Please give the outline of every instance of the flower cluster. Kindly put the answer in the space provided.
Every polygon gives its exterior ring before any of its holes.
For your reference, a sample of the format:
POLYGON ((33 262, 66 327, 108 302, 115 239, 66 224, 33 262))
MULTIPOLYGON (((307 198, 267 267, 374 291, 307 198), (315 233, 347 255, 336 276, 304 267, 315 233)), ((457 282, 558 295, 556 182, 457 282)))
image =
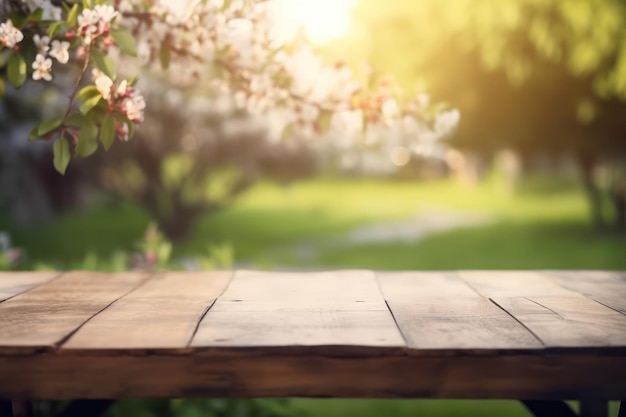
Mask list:
POLYGON ((25 38, 22 32, 14 26, 12 21, 9 19, 4 23, 0 24, 0 46, 9 48, 13 48, 20 42, 25 38))
POLYGON ((92 9, 85 8, 78 17, 78 33, 82 38, 85 45, 91 44, 96 38, 109 33, 113 20, 118 16, 118 12, 110 5, 97 5, 92 9))
MULTIPOLYGON (((146 102, 133 83, 123 81, 116 83, 116 68, 138 70, 137 63, 151 70, 158 65, 169 70, 168 85, 187 87, 205 86, 203 93, 232 99, 232 106, 248 113, 278 120, 282 138, 298 139, 333 138, 349 146, 380 142, 381 138, 402 134, 406 141, 418 141, 422 138, 441 138, 458 120, 458 114, 449 114, 439 119, 434 115, 426 117, 419 100, 401 101, 389 82, 374 82, 371 72, 364 76, 356 74, 343 64, 329 65, 302 39, 281 39, 276 32, 272 2, 253 0, 211 0, 191 2, 184 9, 174 10, 159 2, 151 0, 113 0, 95 5, 89 0, 71 3, 65 10, 43 0, 21 0, 28 10, 23 23, 17 27, 10 20, 0 26, 0 46, 13 48, 11 82, 18 87, 25 81, 24 58, 14 48, 24 38, 23 29, 31 36, 36 49, 35 59, 31 64, 33 80, 50 80, 53 58, 60 63, 69 63, 71 50, 77 50, 76 58, 83 63, 66 115, 59 120, 51 120, 36 130, 36 137, 50 137, 50 133, 63 135, 69 114, 78 107, 81 133, 73 143, 77 155, 86 156, 97 149, 97 135, 107 150, 116 135, 126 140, 128 130, 143 121, 146 102), (93 85, 83 88, 85 77, 94 66, 93 85), (32 21, 27 20, 37 15, 52 19, 32 21), (138 57, 133 61, 124 61, 124 54, 138 57)), ((58 155, 67 154, 66 144, 58 145, 58 155)), ((63 171, 69 158, 58 158, 63 171)))
POLYGON ((38 34, 33 35, 33 41, 38 52, 36 56, 35 60, 32 64, 33 72, 32 76, 33 80, 43 79, 49 82, 52 78, 51 72, 52 66, 52 60, 48 56, 56 59, 59 63, 64 64, 68 63, 69 59, 69 53, 70 43, 66 41, 54 40, 51 42, 49 36, 41 36, 38 34))
POLYGON ((139 123, 143 122, 144 116, 144 112, 146 105, 145 100, 141 93, 134 87, 130 86, 127 80, 123 80, 116 86, 113 80, 101 71, 94 69, 92 74, 96 88, 108 105, 108 112, 118 111, 122 114, 129 120, 135 123, 139 123))
POLYGON ((48 0, 21 0, 30 10, 36 10, 38 9, 42 11, 42 20, 47 21, 58 21, 62 19, 62 7, 55 6, 52 1, 48 0))

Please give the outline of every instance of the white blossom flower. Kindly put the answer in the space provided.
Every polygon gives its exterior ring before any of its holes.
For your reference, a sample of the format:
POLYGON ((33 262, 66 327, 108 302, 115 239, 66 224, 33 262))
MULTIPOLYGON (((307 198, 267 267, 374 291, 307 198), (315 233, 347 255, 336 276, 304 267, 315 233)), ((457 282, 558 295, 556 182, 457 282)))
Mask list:
POLYGON ((62 8, 55 6, 49 1, 45 1, 41 0, 43 1, 39 1, 39 6, 42 10, 42 20, 53 20, 58 21, 62 19, 62 8))
POLYGON ((107 75, 100 71, 95 68, 92 72, 93 80, 94 78, 94 83, 98 91, 102 96, 105 100, 109 101, 111 97, 111 90, 114 84, 112 80, 107 75))
POLYGON ((40 54, 44 54, 47 53, 50 47, 49 45, 50 43, 50 38, 47 36, 40 37, 40 35, 36 34, 33 37, 33 42, 36 46, 37 50, 40 54))
POLYGON ((128 84, 127 80, 122 80, 116 89, 115 93, 117 94, 115 95, 121 96, 126 95, 128 91, 128 84))
POLYGON ((95 37, 97 36, 100 29, 99 20, 96 14, 90 9, 84 9, 78 17, 77 21, 79 26, 77 31, 83 36, 83 40, 85 44, 90 44, 95 37))
POLYGON ((144 97, 138 91, 133 89, 129 96, 123 100, 122 104, 122 108, 125 113, 127 118, 132 121, 137 123, 141 123, 144 118, 144 112, 146 105, 144 97))
POLYGON ((79 26, 78 31, 83 38, 84 44, 89 44, 97 37, 109 31, 112 21, 118 16, 118 12, 110 5, 97 5, 92 9, 84 9, 78 17, 77 21, 79 26))
POLYGON ((442 137, 447 135, 455 129, 458 124, 460 120, 460 113, 458 109, 452 109, 438 114, 435 120, 434 127, 434 131, 438 136, 442 137))
POLYGON ((92 9, 84 9, 78 17, 77 21, 79 29, 84 28, 89 26, 93 26, 97 24, 99 19, 92 9))
POLYGON ((4 23, 0 24, 0 46, 4 46, 9 48, 13 48, 16 44, 22 41, 24 37, 23 33, 18 29, 14 27, 13 22, 9 19, 4 23))
POLYGON ((37 9, 41 9, 42 13, 41 20, 57 20, 57 21, 62 19, 62 8, 54 5, 50 0, 22 0, 26 5, 31 12, 37 9))
POLYGON ((397 118, 400 113, 400 109, 397 103, 394 99, 389 98, 382 103, 381 110, 384 119, 386 123, 390 123, 397 118))
POLYGON ((111 23, 118 15, 118 13, 113 6, 104 4, 96 5, 93 9, 98 18, 106 23, 111 23))
POLYGON ((52 60, 48 58, 41 54, 37 54, 35 61, 31 64, 34 71, 32 75, 33 80, 43 79, 49 82, 52 78, 50 72, 52 65, 52 60))
POLYGON ((66 41, 53 40, 51 45, 51 49, 49 55, 57 60, 60 64, 66 64, 69 60, 69 51, 70 43, 66 41))

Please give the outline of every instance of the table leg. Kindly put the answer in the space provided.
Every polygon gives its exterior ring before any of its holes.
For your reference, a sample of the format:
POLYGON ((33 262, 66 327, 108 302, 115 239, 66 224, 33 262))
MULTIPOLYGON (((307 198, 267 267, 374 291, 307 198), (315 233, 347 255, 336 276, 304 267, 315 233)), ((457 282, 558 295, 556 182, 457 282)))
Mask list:
POLYGON ((609 412, 608 407, 608 402, 600 400, 580 400, 580 417, 608 417, 609 412))
POLYGON ((522 402, 529 411, 536 417, 552 417, 556 416, 563 417, 577 417, 573 410, 563 401, 545 400, 524 400, 522 402))
POLYGON ((33 411, 32 402, 28 400, 21 400, 17 401, 15 399, 12 403, 13 417, 33 417, 33 411))
POLYGON ((116 402, 116 400, 75 400, 68 405, 64 410, 59 413, 57 417, 100 417, 110 406, 116 402))
POLYGON ((12 402, 8 400, 0 400, 0 417, 13 417, 12 404, 12 402))
POLYGON ((626 400, 622 400, 620 403, 620 409, 619 407, 618 417, 626 417, 626 400))

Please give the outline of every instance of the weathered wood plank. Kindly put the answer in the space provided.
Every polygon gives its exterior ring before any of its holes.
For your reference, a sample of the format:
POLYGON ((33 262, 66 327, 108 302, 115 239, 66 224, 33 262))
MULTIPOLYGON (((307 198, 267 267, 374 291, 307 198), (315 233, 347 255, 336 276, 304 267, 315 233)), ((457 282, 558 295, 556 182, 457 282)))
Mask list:
POLYGON ((461 277, 479 292, 491 299, 534 333, 547 347, 605 348, 616 347, 626 347, 626 316, 602 305, 576 292, 562 287, 550 279, 547 275, 535 272, 518 272, 506 271, 494 272, 460 272, 461 277))
POLYGON ((54 280, 10 299, 0 304, 0 353, 17 353, 21 354, 54 347, 88 320, 122 296, 131 291, 143 282, 147 275, 136 273, 111 274, 91 272, 69 272, 54 280))
POLYGON ((595 398, 600 399, 626 398, 626 361, 621 357, 598 355, 545 355, 529 354, 474 356, 469 355, 401 356, 384 356, 364 358, 318 356, 314 354, 297 356, 248 354, 222 355, 217 353, 204 355, 63 355, 0 357, 0 398, 47 398, 51 399, 96 398, 267 397, 310 396, 392 398, 474 398, 561 399, 595 398))
POLYGON ((410 347, 416 349, 434 349, 458 351, 464 349, 480 350, 503 349, 539 349, 544 347, 531 333, 498 307, 485 298, 479 295, 453 273, 423 272, 392 272, 376 274, 386 300, 396 320, 410 347))
POLYGON ((60 274, 56 272, 45 272, 0 272, 0 302, 27 291, 50 280, 60 274))
POLYGON ((622 272, 596 271, 550 271, 545 273, 564 288, 570 289, 578 292, 596 301, 620 312, 626 315, 626 273, 622 272))
POLYGON ((183 349, 187 347, 200 320, 208 309, 228 285, 232 272, 169 272, 157 275, 136 290, 120 299, 114 304, 88 322, 79 330, 62 346, 62 350, 86 349, 106 351, 124 349, 183 349))
POLYGON ((486 296, 491 297, 491 295, 503 296, 522 297, 550 296, 559 297, 577 297, 581 295, 578 292, 566 289, 555 282, 548 276, 540 272, 530 271, 459 271, 458 273, 461 279, 462 279, 478 292, 486 296))
POLYGON ((236 273, 226 292, 220 297, 201 323, 191 345, 196 348, 207 347, 245 347, 330 346, 353 346, 362 348, 377 347, 404 347, 404 342, 380 293, 372 271, 347 271, 312 273, 278 273, 241 271, 236 273))

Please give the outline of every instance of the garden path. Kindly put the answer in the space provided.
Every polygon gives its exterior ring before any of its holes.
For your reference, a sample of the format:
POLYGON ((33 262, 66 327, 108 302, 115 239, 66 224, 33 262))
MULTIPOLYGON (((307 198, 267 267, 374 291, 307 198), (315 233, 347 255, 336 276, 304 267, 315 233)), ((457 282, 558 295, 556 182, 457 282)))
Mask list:
MULTIPOLYGON (((431 235, 463 228, 484 226, 495 222, 496 216, 492 213, 448 211, 431 209, 427 211, 422 211, 407 219, 396 221, 386 221, 376 222, 357 227, 346 234, 327 241, 322 245, 326 248, 331 247, 343 247, 366 244, 401 242, 410 243, 416 243, 431 235)), ((301 260, 308 260, 315 259, 317 251, 321 244, 317 242, 303 242, 295 246, 296 257, 301 260)))

